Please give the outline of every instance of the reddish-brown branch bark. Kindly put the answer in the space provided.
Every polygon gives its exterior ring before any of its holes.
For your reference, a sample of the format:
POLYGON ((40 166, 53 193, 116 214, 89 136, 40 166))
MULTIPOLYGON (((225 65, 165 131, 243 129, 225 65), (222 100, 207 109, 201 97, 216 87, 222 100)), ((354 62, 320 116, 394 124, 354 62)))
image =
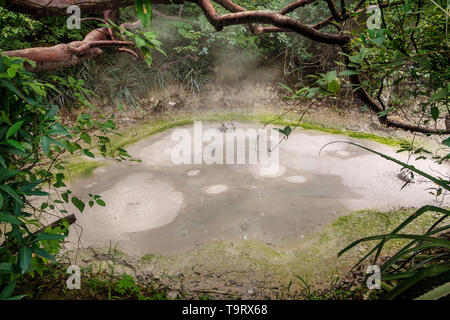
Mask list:
MULTIPOLYGON (((102 53, 101 47, 116 47, 121 50, 131 53, 129 48, 134 46, 133 42, 118 40, 113 34, 111 29, 105 28, 99 28, 88 33, 82 41, 76 41, 66 44, 60 44, 50 47, 38 47, 27 49, 9 51, 3 52, 9 56, 19 57, 31 60, 35 62, 36 66, 30 64, 26 64, 27 71, 38 72, 73 66, 84 60, 99 57, 102 53)), ((101 21, 105 23, 109 20, 114 20, 114 12, 106 9, 103 13, 104 17, 101 21)))
MULTIPOLYGON (((100 12, 106 10, 115 9, 134 5, 134 0, 6 0, 5 7, 9 10, 17 12, 24 13, 36 16, 66 16, 69 14, 65 10, 71 5, 79 5, 83 15, 87 15, 100 12)), ((181 4, 185 2, 194 2, 197 0, 152 0, 152 4, 181 4)))
POLYGON ((27 65, 27 70, 34 72, 38 72, 76 65, 83 60, 94 58, 102 54, 102 50, 97 47, 86 47, 82 53, 79 49, 92 42, 107 40, 107 33, 106 28, 93 30, 85 37, 84 41, 78 41, 65 44, 60 44, 50 47, 39 47, 27 49, 9 51, 3 52, 8 56, 25 58, 35 62, 36 66, 27 65))
POLYGON ((26 65, 27 70, 34 72, 39 72, 73 66, 77 64, 83 60, 95 58, 101 55, 103 51, 98 47, 113 46, 121 47, 126 46, 134 46, 134 43, 126 41, 117 41, 105 40, 103 41, 77 41, 66 44, 60 44, 50 47, 39 47, 27 49, 9 51, 3 52, 7 55, 13 57, 19 57, 31 60, 35 62, 37 66, 26 65))
MULTIPOLYGON (((40 72, 73 66, 84 60, 99 57, 102 53, 101 47, 117 47, 120 51, 124 51, 131 54, 138 55, 129 48, 134 46, 134 42, 124 41, 121 39, 117 39, 111 29, 105 28, 99 28, 88 33, 82 41, 76 41, 66 44, 60 44, 50 47, 38 47, 27 49, 8 51, 3 52, 9 56, 19 57, 31 60, 35 62, 36 66, 30 64, 26 64, 27 70, 34 72, 40 72)), ((115 20, 114 12, 111 10, 105 10, 103 13, 104 19, 95 18, 105 23, 109 20, 115 20)))
POLYGON ((334 0, 326 0, 326 2, 328 6, 332 16, 333 16, 334 20, 338 21, 338 23, 341 19, 341 17, 337 10, 336 6, 335 5, 334 0))
POLYGON ((221 31, 224 27, 232 25, 258 23, 265 24, 269 24, 279 28, 292 30, 315 41, 328 44, 343 45, 349 43, 350 37, 346 35, 326 33, 317 30, 309 26, 284 15, 278 13, 266 11, 253 11, 235 12, 223 15, 219 15, 212 4, 209 0, 199 0, 199 4, 210 23, 215 27, 217 31, 221 31))

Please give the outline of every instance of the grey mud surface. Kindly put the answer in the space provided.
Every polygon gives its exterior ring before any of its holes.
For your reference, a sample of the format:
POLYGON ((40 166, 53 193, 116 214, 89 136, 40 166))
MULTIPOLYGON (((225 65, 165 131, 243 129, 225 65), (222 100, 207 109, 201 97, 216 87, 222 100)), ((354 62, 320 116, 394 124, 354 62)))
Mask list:
MULTIPOLYGON (((362 209, 386 209, 418 206, 432 202, 433 198, 423 191, 433 184, 419 181, 400 189, 404 183, 396 176, 401 167, 361 149, 347 144, 332 144, 319 153, 321 147, 332 141, 352 141, 403 160, 407 160, 407 154, 396 154, 394 149, 374 142, 298 129, 280 145, 280 170, 272 176, 261 176, 259 165, 174 165, 171 160, 171 150, 178 143, 171 140, 172 129, 141 141, 126 149, 137 159, 142 159, 142 163, 122 163, 96 169, 93 176, 76 181, 71 187, 74 193, 88 202, 88 194, 100 194, 107 204, 106 207, 95 206, 78 215, 78 226, 82 227, 81 241, 82 247, 104 247, 118 243, 120 250, 128 254, 143 256, 148 254, 169 256, 182 254, 205 244, 221 241, 236 241, 255 240, 267 244, 285 248, 351 211, 362 209)), ((434 169, 442 170, 429 161, 415 161, 414 166, 429 172, 434 169)), ((68 240, 75 246, 80 234, 72 229, 68 240)), ((259 125, 236 123, 237 128, 263 128, 259 125)), ((204 129, 219 128, 220 123, 204 125, 204 129)), ((192 131, 192 126, 186 128, 192 131)))

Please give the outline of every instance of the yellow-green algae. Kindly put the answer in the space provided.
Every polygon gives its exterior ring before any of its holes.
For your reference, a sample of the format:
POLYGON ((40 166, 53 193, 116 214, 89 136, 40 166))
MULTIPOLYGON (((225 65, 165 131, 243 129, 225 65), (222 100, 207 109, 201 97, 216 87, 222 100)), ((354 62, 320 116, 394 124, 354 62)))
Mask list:
POLYGON ((94 160, 87 160, 79 156, 76 156, 65 159, 66 163, 66 169, 61 171, 67 174, 68 180, 73 180, 77 178, 85 178, 90 176, 93 174, 94 170, 100 167, 107 166, 107 163, 94 160))
MULTIPOLYGON (((193 265, 202 266, 198 270, 205 274, 216 274, 226 281, 250 281, 247 277, 251 273, 251 281, 271 283, 277 283, 281 286, 287 286, 291 280, 301 277, 314 285, 326 283, 347 271, 373 246, 375 242, 360 244, 341 257, 337 257, 338 252, 355 240, 366 236, 389 233, 416 209, 399 209, 384 212, 376 210, 365 210, 352 212, 340 218, 325 228, 285 247, 279 247, 267 244, 260 241, 221 241, 208 243, 190 252, 176 256, 146 255, 141 261, 141 268, 145 269, 151 266, 151 270, 172 274, 183 273, 187 278, 194 269, 193 265)), ((422 216, 403 230, 403 233, 421 233, 431 226, 436 220, 435 214, 427 213, 422 216)), ((406 242, 401 240, 387 242, 383 254, 387 255, 392 253, 406 242)))
MULTIPOLYGON (((113 137, 112 142, 113 147, 125 147, 142 139, 175 127, 190 125, 195 121, 214 122, 232 120, 243 122, 251 122, 264 124, 269 123, 274 125, 287 126, 296 126, 298 120, 292 115, 286 115, 281 118, 272 113, 245 114, 243 113, 220 113, 216 114, 184 117, 167 120, 163 119, 152 121, 129 128, 119 136, 113 137)), ((398 146, 404 141, 386 137, 381 137, 374 134, 351 131, 347 131, 342 129, 327 127, 320 125, 302 121, 298 127, 309 130, 314 130, 332 134, 342 135, 354 138, 371 140, 380 143, 391 146, 398 146)))

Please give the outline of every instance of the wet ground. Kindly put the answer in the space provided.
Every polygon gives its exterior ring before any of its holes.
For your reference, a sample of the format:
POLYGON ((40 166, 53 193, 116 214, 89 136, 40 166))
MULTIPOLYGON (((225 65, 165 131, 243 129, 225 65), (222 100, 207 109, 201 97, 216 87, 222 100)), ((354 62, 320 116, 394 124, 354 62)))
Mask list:
MULTIPOLYGON (((106 207, 95 206, 78 215, 78 225, 82 227, 81 242, 84 247, 93 246, 100 247, 118 243, 121 250, 128 253, 142 255, 149 254, 172 255, 183 253, 209 242, 219 241, 256 240, 282 247, 293 243, 351 211, 371 208, 384 209, 417 206, 432 202, 433 198, 423 191, 432 184, 418 181, 401 189, 404 183, 396 176, 401 168, 397 165, 359 148, 345 144, 333 144, 327 147, 319 154, 319 150, 328 142, 339 140, 352 141, 372 148, 403 160, 407 159, 407 154, 396 154, 394 149, 373 142, 302 130, 297 130, 279 145, 279 169, 270 175, 261 175, 261 164, 178 164, 173 164, 171 154, 178 142, 171 140, 173 129, 141 141, 126 149, 137 159, 142 159, 142 163, 122 163, 96 169, 93 176, 76 181, 71 187, 74 193, 88 201, 88 194, 101 194, 106 203, 106 207)), ((428 172, 436 167, 432 162, 422 161, 413 164, 428 172)), ((263 128, 259 125, 235 123, 237 129, 263 128)), ((204 125, 203 129, 214 129, 219 134, 220 123, 204 125)), ((74 244, 80 235, 72 228, 69 240, 74 244)), ((191 134, 193 127, 186 127, 191 134)))

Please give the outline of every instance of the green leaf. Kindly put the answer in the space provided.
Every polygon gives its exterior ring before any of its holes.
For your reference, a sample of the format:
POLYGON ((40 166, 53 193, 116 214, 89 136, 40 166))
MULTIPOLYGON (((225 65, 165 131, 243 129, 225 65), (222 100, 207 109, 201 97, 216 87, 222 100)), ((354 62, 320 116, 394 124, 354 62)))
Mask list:
POLYGON ((80 212, 81 214, 84 210, 85 206, 84 202, 80 200, 80 199, 76 197, 73 197, 72 196, 71 201, 80 212))
POLYGON ((372 39, 372 42, 380 46, 381 46, 385 39, 384 31, 383 30, 379 30, 377 33, 377 34, 376 38, 372 39))
POLYGON ((59 107, 56 105, 52 105, 45 115, 44 116, 45 119, 47 119, 51 118, 57 114, 59 107))
POLYGON ((135 43, 138 48, 142 48, 147 46, 147 45, 146 41, 139 36, 136 36, 135 39, 135 43))
POLYGON ((144 27, 146 27, 148 23, 152 18, 152 5, 150 1, 151 0, 135 0, 135 6, 138 18, 142 23, 144 27))
POLYGON ((4 300, 12 300, 10 301, 15 300, 20 300, 28 295, 18 295, 16 296, 10 297, 4 300))
POLYGON ((41 136, 40 140, 42 149, 45 155, 47 155, 49 153, 50 147, 50 138, 46 136, 41 136))
POLYGON ((397 297, 411 287, 420 281, 428 277, 432 277, 441 274, 450 270, 450 265, 446 264, 442 264, 438 265, 433 265, 425 268, 416 273, 415 275, 404 280, 400 284, 387 294, 384 298, 388 300, 393 299, 397 297))
POLYGON ((83 149, 83 153, 87 156, 93 158, 95 158, 95 156, 92 152, 87 149, 83 149))
POLYGON ((292 94, 293 94, 293 91, 290 87, 283 83, 280 83, 280 86, 287 91, 292 94))
POLYGON ((50 253, 43 249, 39 248, 35 249, 34 248, 33 252, 41 257, 45 258, 49 260, 55 260, 54 256, 50 254, 50 253))
POLYGON ((50 130, 46 131, 45 134, 50 136, 61 135, 66 136, 70 136, 70 133, 63 127, 60 124, 56 123, 50 127, 50 130))
POLYGON ((315 87, 308 89, 308 92, 307 99, 311 99, 313 97, 319 92, 320 92, 320 88, 316 87, 315 87))
POLYGON ((340 91, 340 83, 338 79, 336 78, 329 82, 328 83, 328 90, 336 94, 338 94, 340 91))
POLYGON ((439 113, 440 115, 439 109, 436 107, 431 107, 431 116, 434 121, 438 121, 437 120, 439 117, 439 113))
POLYGON ((22 202, 15 190, 13 190, 10 186, 6 185, 0 185, 0 189, 7 193, 10 196, 20 204, 22 204, 22 202))
POLYGON ((15 140, 11 139, 7 139, 8 144, 9 144, 17 149, 22 150, 20 151, 25 151, 25 150, 22 144, 19 142, 15 140))
POLYGON ((292 132, 292 128, 290 126, 286 126, 284 129, 284 134, 285 132, 286 136, 289 136, 291 133, 292 132))
POLYGON ((90 145, 91 143, 91 138, 87 133, 83 132, 82 132, 80 136, 82 140, 86 143, 90 145))
MULTIPOLYGON (((394 235, 400 231, 409 224, 413 221, 418 218, 422 215, 427 212, 436 212, 441 213, 446 216, 450 216, 450 211, 442 208, 427 205, 422 207, 404 221, 392 231, 390 235, 394 235)), ((412 241, 402 249, 396 253, 387 261, 383 265, 382 270, 383 270, 396 261, 399 257, 403 256, 411 251, 419 249, 418 248, 408 249, 418 241, 412 241)), ((365 254, 352 268, 353 269, 359 265, 374 252, 377 250, 376 256, 374 260, 376 262, 379 255, 383 247, 388 240, 383 234, 381 242, 365 254)), ((364 241, 367 241, 367 238, 362 238, 352 243, 338 253, 338 256, 340 256, 347 251, 358 244, 364 241)), ((438 245, 430 244, 426 246, 430 248, 440 246, 438 245)), ((443 231, 438 229, 432 232, 438 232, 443 231)), ((427 234, 431 236, 431 232, 427 234)))
POLYGON ((326 77, 326 79, 328 83, 331 82, 337 78, 337 72, 334 70, 327 72, 326 77))
POLYGON ((22 223, 20 221, 17 217, 13 216, 10 214, 0 213, 0 222, 3 222, 13 224, 18 224, 22 223))
POLYGON ((415 299, 416 300, 437 300, 446 296, 450 294, 450 282, 447 282, 437 287, 415 299))
POLYGON ((29 247, 21 247, 19 251, 19 266, 21 270, 22 274, 25 274, 26 270, 27 271, 31 261, 32 255, 32 249, 29 247))
POLYGON ((11 126, 8 130, 6 134, 6 139, 7 139, 17 133, 18 129, 19 130, 23 123, 23 121, 19 121, 11 126))
POLYGON ((99 199, 95 201, 97 202, 97 204, 104 207, 105 206, 105 202, 103 200, 99 199))
POLYGON ((352 63, 359 64, 361 63, 361 55, 356 55, 354 56, 350 56, 349 59, 352 63))
POLYGON ((13 281, 9 284, 1 291, 0 296, 0 300, 4 300, 10 297, 14 291, 16 285, 16 281, 13 281))
POLYGON ((345 70, 339 73, 341 74, 339 75, 344 76, 348 76, 357 75, 361 73, 361 72, 354 70, 345 70))
POLYGON ((52 234, 44 233, 40 233, 35 237, 34 242, 41 241, 58 240, 65 238, 65 236, 60 234, 52 234))
POLYGON ((4 181, 7 180, 12 177, 20 173, 22 171, 16 170, 0 170, 0 181, 4 181))
POLYGON ((0 163, 6 170, 7 167, 4 159, 2 155, 0 155, 0 163))
POLYGON ((381 118, 388 115, 390 113, 394 111, 392 108, 387 108, 383 111, 378 113, 378 117, 381 118))
POLYGON ((11 263, 6 263, 2 262, 4 263, 0 263, 0 274, 3 273, 12 273, 13 271, 13 264, 11 263))
POLYGON ((17 90, 17 89, 10 80, 4 79, 0 79, 0 84, 8 89, 14 93, 18 96, 20 97, 21 95, 20 91, 17 90))
POLYGON ((442 141, 443 144, 449 147, 450 147, 450 137, 446 138, 446 139, 442 141))

